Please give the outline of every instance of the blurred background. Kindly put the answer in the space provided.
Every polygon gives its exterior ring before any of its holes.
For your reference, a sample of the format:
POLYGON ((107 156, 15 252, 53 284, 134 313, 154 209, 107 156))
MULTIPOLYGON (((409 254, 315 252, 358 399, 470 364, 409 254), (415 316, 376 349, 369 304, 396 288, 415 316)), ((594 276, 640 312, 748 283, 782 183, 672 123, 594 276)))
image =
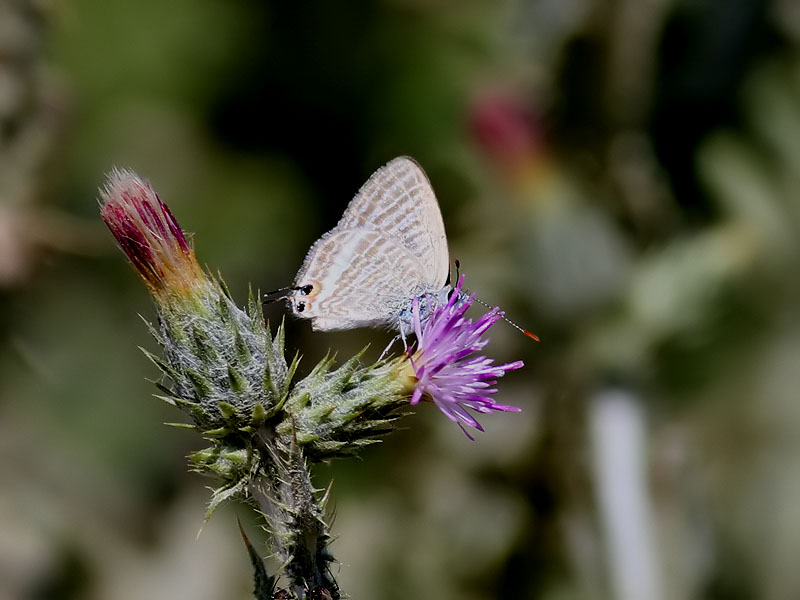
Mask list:
MULTIPOLYGON (((430 405, 422 405, 399 432, 355 459, 317 467, 317 485, 333 482, 336 576, 354 600, 531 598, 547 600, 800 599, 800 278, 800 4, 791 0, 392 0, 343 3, 188 0, 0 0, 0 600, 176 598, 250 598, 252 572, 234 520, 238 514, 255 540, 259 532, 248 507, 230 505, 202 526, 210 481, 186 471, 185 454, 203 445, 195 434, 162 426, 183 416, 151 397, 156 371, 136 347, 156 348, 139 317, 154 318, 151 300, 98 219, 97 190, 112 165, 131 167, 152 182, 193 238, 200 261, 223 275, 237 300, 245 302, 248 284, 265 291, 289 284, 312 241, 332 226, 369 173, 396 155, 413 155, 426 169, 441 203, 450 244, 473 292, 543 338, 537 345, 504 324, 495 325, 487 352, 501 360, 525 359, 526 367, 502 380, 498 400, 522 407, 523 413, 488 415, 474 444, 430 405)), ((307 322, 288 321, 288 353, 301 352, 305 372, 331 347, 344 359, 369 342, 368 360, 377 357, 390 335, 376 330, 313 335, 307 322)), ((287 311, 268 307, 272 324, 287 311)))

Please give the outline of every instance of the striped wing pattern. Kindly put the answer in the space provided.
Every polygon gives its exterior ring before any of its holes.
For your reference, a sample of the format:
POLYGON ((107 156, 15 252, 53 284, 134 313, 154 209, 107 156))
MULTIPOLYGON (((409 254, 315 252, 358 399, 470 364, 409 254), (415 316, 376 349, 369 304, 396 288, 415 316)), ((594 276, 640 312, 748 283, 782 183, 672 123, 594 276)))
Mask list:
POLYGON ((393 160, 373 174, 351 202, 336 227, 321 237, 310 249, 295 281, 296 290, 289 298, 294 314, 299 317, 311 319, 313 328, 319 330, 334 330, 383 325, 399 329, 399 315, 415 296, 442 290, 447 277, 449 261, 443 222, 436 198, 425 174, 416 162, 409 158, 401 157, 393 160))
POLYGON ((388 237, 399 240, 423 265, 425 282, 432 286, 443 287, 449 271, 449 257, 444 226, 438 203, 428 178, 418 163, 409 157, 397 157, 376 171, 362 187, 348 206, 343 216, 337 225, 337 229, 353 229, 369 227, 379 230, 388 237))
POLYGON ((315 330, 347 329, 361 326, 394 325, 405 301, 424 291, 421 285, 421 264, 403 245, 377 231, 369 229, 341 230, 337 228, 326 234, 313 246, 297 281, 297 287, 312 285, 312 292, 299 298, 304 304, 304 309, 298 316, 311 318, 315 330))

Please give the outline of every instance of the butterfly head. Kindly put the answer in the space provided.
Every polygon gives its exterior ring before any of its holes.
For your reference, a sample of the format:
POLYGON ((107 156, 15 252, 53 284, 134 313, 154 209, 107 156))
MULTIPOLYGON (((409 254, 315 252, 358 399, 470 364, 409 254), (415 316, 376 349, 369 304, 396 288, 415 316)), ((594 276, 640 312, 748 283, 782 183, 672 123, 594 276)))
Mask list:
POLYGON ((309 313, 321 287, 315 282, 305 281, 293 288, 291 293, 288 297, 292 311, 296 316, 303 317, 309 313))

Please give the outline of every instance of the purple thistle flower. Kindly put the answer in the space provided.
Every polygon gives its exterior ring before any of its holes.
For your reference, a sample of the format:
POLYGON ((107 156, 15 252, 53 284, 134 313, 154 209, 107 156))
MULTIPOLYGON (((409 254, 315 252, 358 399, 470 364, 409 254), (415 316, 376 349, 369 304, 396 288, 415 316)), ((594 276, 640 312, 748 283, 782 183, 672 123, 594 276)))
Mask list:
POLYGON ((498 308, 494 308, 474 322, 464 316, 475 296, 467 296, 460 291, 465 277, 461 276, 447 303, 436 307, 423 326, 421 322, 418 298, 414 299, 412 308, 415 332, 417 340, 413 353, 409 348, 409 358, 416 381, 410 403, 415 406, 423 396, 429 397, 445 415, 459 426, 470 439, 475 439, 465 430, 464 425, 483 431, 482 426, 467 409, 484 414, 494 411, 507 411, 520 412, 520 408, 497 403, 490 396, 496 392, 496 380, 507 372, 524 366, 522 360, 495 366, 492 358, 475 354, 483 349, 489 340, 481 336, 504 314, 498 308))
POLYGON ((189 291, 204 283, 206 278, 196 260, 194 253, 175 218, 150 185, 131 171, 115 169, 107 176, 106 186, 101 192, 101 216, 136 271, 153 294, 168 291, 189 291))

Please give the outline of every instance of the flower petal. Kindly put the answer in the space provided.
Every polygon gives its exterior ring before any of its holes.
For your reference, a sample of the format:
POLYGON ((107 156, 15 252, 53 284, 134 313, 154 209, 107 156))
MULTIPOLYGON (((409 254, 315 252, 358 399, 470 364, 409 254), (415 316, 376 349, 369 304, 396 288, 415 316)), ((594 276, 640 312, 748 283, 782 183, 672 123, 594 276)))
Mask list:
POLYGON ((464 316, 475 298, 462 292, 464 278, 462 275, 445 304, 436 306, 424 324, 421 316, 419 299, 415 298, 412 303, 413 322, 417 341, 413 350, 409 349, 409 360, 416 377, 416 383, 411 399, 411 404, 417 404, 423 396, 430 398, 447 418, 456 423, 470 439, 475 439, 467 432, 464 425, 483 432, 483 427, 469 411, 484 414, 495 412, 520 412, 520 408, 494 402, 490 396, 496 392, 495 381, 509 371, 521 368, 524 364, 520 360, 494 366, 494 359, 476 354, 484 348, 489 340, 481 336, 504 314, 497 308, 493 308, 474 322, 464 316))

